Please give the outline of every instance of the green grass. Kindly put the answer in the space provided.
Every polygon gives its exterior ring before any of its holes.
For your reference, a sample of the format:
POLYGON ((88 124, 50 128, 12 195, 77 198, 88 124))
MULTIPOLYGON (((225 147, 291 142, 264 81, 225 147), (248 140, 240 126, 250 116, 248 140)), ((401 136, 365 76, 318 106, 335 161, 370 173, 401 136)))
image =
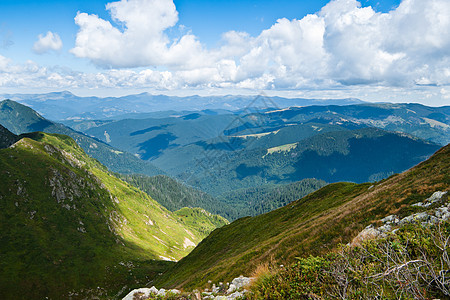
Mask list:
POLYGON ((188 208, 186 207, 181 209, 174 212, 174 215, 177 216, 179 222, 184 224, 188 227, 193 231, 197 232, 197 235, 203 238, 207 237, 212 231, 225 225, 229 224, 229 221, 219 215, 214 215, 201 208, 188 208))
POLYGON ((0 151, 0 252, 0 299, 41 299, 47 297, 55 299, 67 298, 71 291, 73 299, 97 296, 109 299, 118 297, 132 288, 146 284, 173 263, 160 261, 164 258, 178 260, 190 252, 193 246, 185 246, 186 238, 196 245, 206 233, 195 231, 189 226, 178 220, 179 216, 171 213, 144 193, 117 178, 96 160, 88 157, 73 139, 62 135, 38 133, 22 135, 21 140, 11 147, 0 151))

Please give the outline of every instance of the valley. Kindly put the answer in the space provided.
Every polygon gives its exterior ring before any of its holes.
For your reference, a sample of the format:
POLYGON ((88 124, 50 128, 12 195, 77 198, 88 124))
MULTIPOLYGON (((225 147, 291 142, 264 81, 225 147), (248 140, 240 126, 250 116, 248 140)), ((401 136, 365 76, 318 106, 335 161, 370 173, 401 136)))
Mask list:
POLYGON ((0 10, 0 300, 425 300, 450 300, 450 0, 199 1, 163 0, 25 0, 2 0, 0 10))
MULTIPOLYGON (((424 210, 410 205, 428 198, 436 191, 449 191, 449 132, 450 116, 448 107, 428 107, 412 104, 377 104, 321 105, 301 107, 277 107, 259 106, 237 110, 213 110, 150 112, 140 115, 130 113, 112 118, 50 121, 29 107, 9 99, 0 102, 0 150, 2 253, 1 274, 9 274, 8 280, 1 281, 0 294, 4 298, 84 298, 119 299, 135 288, 150 286, 179 289, 187 295, 194 289, 210 289, 210 282, 229 282, 241 275, 250 276, 266 266, 291 265, 301 258, 325 256, 353 240, 366 226, 379 226, 379 220, 389 215, 404 217, 424 210), (19 296, 15 295, 17 286, 25 291, 19 296), (67 278, 63 282, 53 279, 59 276, 67 278)), ((278 276, 279 268, 275 266, 271 276, 278 276)), ((254 286, 252 293, 263 293, 254 286)))

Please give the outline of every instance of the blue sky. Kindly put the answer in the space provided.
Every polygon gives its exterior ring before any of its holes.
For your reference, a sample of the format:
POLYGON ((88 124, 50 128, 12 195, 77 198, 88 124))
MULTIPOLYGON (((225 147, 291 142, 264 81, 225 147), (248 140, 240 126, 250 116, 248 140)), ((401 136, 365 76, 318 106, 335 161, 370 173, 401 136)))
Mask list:
POLYGON ((1 0, 0 5, 0 93, 66 90, 85 95, 118 95, 145 91, 170 94, 250 94, 265 91, 271 95, 315 97, 357 97, 374 101, 408 101, 439 105, 448 104, 450 92, 450 5, 448 0, 361 1, 351 0, 316 1, 290 0, 269 1, 167 0, 127 0, 115 1, 83 0, 73 1, 1 0))

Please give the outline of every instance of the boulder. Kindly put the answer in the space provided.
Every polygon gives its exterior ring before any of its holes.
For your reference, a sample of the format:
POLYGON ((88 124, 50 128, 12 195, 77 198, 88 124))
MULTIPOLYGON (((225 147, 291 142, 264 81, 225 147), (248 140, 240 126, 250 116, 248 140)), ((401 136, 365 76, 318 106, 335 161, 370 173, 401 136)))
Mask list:
POLYGON ((151 294, 158 294, 158 288, 157 290, 154 286, 150 288, 141 288, 132 290, 132 291, 125 296, 122 300, 128 300, 143 299, 147 299, 150 295, 151 294))

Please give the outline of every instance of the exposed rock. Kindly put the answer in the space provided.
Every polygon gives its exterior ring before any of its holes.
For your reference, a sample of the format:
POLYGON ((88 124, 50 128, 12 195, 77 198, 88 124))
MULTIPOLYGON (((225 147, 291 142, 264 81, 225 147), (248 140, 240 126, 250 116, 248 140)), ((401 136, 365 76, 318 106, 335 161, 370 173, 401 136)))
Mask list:
POLYGON ((447 191, 443 192, 441 191, 437 191, 433 193, 430 197, 425 200, 432 203, 433 203, 441 200, 443 196, 447 194, 447 191))
POLYGON ((144 299, 148 298, 150 295, 151 294, 157 294, 158 292, 158 290, 154 287, 150 288, 142 288, 136 289, 132 291, 123 298, 122 300, 127 300, 144 299))
POLYGON ((386 217, 382 219, 381 218, 381 222, 386 223, 384 224, 389 224, 393 223, 396 224, 400 221, 399 220, 398 216, 394 215, 390 215, 386 217))
POLYGON ((246 286, 249 285, 254 278, 245 277, 241 275, 240 277, 233 279, 227 291, 227 294, 229 294, 246 286))
POLYGON ((369 225, 354 238, 350 244, 352 246, 359 246, 362 242, 373 239, 377 238, 381 233, 371 225, 369 225))
POLYGON ((400 220, 399 225, 404 225, 412 223, 423 222, 427 221, 428 220, 430 216, 425 212, 420 212, 406 217, 400 220))
POLYGON ((136 289, 132 291, 123 298, 121 299, 123 300, 127 300, 146 299, 151 295, 152 295, 163 297, 167 295, 165 294, 180 294, 180 291, 175 289, 167 290, 161 288, 159 291, 156 287, 152 286, 151 288, 142 288, 136 289))
POLYGON ((227 299, 235 299, 243 296, 243 293, 242 293, 238 291, 237 291, 232 294, 227 296, 227 299))
MULTIPOLYGON (((399 220, 398 216, 394 215, 390 215, 380 220, 384 224, 376 229, 373 225, 369 225, 356 236, 349 245, 354 246, 358 246, 364 241, 385 236, 390 232, 395 233, 402 226, 413 223, 419 223, 423 226, 427 226, 448 220, 450 219, 450 204, 446 204, 446 203, 435 209, 430 209, 407 216, 399 220)), ((447 193, 447 191, 436 191, 428 198, 423 201, 425 202, 419 202, 412 205, 412 206, 426 208, 440 201, 446 201, 448 197, 444 197, 447 193)))
POLYGON ((416 207, 428 207, 435 203, 440 201, 444 199, 443 198, 447 193, 447 191, 444 192, 440 191, 436 191, 428 198, 423 201, 425 202, 419 202, 411 205, 411 206, 416 207))

